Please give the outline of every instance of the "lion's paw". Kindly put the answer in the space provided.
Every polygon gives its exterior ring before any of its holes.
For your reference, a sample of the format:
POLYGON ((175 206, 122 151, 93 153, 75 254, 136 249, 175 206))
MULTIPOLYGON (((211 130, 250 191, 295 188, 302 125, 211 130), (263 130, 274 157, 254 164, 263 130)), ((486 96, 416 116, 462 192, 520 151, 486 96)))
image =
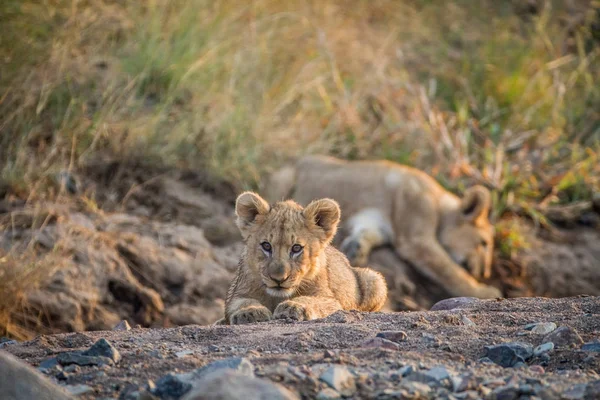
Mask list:
POLYGON ((291 301, 286 301, 279 304, 276 308, 273 315, 273 319, 290 319, 298 321, 301 321, 310 319, 308 313, 307 307, 297 302, 291 301))
POLYGON ((265 307, 249 307, 238 311, 232 314, 230 318, 232 325, 253 323, 269 321, 272 317, 270 310, 265 307))

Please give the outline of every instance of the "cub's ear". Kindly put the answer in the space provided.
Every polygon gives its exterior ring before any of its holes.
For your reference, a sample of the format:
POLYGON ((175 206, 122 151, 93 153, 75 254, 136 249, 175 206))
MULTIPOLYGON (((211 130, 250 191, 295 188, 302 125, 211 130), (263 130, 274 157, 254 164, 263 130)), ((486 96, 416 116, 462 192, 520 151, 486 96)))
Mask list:
POLYGON ((464 218, 469 221, 473 222, 481 218, 487 219, 491 205, 491 196, 488 189, 480 185, 476 185, 466 190, 461 203, 461 210, 464 218))
POLYGON ((237 217, 237 225, 244 239, 248 237, 250 229, 255 222, 256 217, 259 215, 266 215, 270 210, 269 204, 261 197, 257 194, 252 192, 244 192, 238 196, 236 201, 235 210, 237 217))
POLYGON ((303 214, 304 216, 311 226, 317 228, 322 236, 322 243, 329 243, 335 235, 340 218, 341 213, 340 208, 337 202, 328 198, 313 201, 304 209, 303 214))

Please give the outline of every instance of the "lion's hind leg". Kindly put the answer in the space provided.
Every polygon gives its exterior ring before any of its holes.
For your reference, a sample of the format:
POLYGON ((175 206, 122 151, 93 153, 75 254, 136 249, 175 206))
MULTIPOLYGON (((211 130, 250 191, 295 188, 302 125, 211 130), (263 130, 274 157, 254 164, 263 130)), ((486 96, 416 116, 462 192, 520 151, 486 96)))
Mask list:
POLYGON ((391 225, 383 216, 379 210, 370 208, 360 211, 349 218, 346 224, 349 235, 342 242, 340 249, 346 256, 349 260, 352 266, 358 266, 365 267, 368 263, 368 258, 373 248, 392 243, 393 233, 391 225))
POLYGON ((368 268, 354 268, 361 295, 361 300, 358 308, 362 311, 378 311, 382 309, 387 300, 387 284, 385 278, 380 273, 368 268))

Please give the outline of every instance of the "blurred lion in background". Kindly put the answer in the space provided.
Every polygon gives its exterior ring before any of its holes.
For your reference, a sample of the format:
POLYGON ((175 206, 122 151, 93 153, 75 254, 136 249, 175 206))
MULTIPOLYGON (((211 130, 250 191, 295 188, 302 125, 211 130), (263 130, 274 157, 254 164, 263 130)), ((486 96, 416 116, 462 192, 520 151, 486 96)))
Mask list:
POLYGON ((264 189, 270 202, 291 198, 304 205, 316 199, 327 197, 338 201, 342 211, 342 232, 337 239, 340 248, 354 266, 365 266, 373 249, 385 245, 392 246, 400 258, 410 264, 420 273, 439 285, 451 296, 465 296, 481 298, 494 298, 503 296, 499 289, 478 281, 490 277, 493 251, 494 229, 488 218, 491 202, 490 192, 482 186, 475 186, 468 189, 461 198, 449 192, 430 176, 419 170, 388 161, 346 161, 326 156, 305 156, 294 165, 285 167, 271 175, 264 189))

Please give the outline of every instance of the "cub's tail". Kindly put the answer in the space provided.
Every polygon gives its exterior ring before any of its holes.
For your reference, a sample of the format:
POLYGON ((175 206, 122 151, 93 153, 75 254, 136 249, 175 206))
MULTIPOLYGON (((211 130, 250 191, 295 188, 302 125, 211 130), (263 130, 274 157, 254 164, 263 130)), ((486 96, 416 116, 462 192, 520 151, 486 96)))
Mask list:
POLYGON ((386 281, 382 274, 369 268, 353 268, 356 275, 361 294, 361 300, 359 306, 359 311, 380 311, 386 303, 388 293, 386 281))

